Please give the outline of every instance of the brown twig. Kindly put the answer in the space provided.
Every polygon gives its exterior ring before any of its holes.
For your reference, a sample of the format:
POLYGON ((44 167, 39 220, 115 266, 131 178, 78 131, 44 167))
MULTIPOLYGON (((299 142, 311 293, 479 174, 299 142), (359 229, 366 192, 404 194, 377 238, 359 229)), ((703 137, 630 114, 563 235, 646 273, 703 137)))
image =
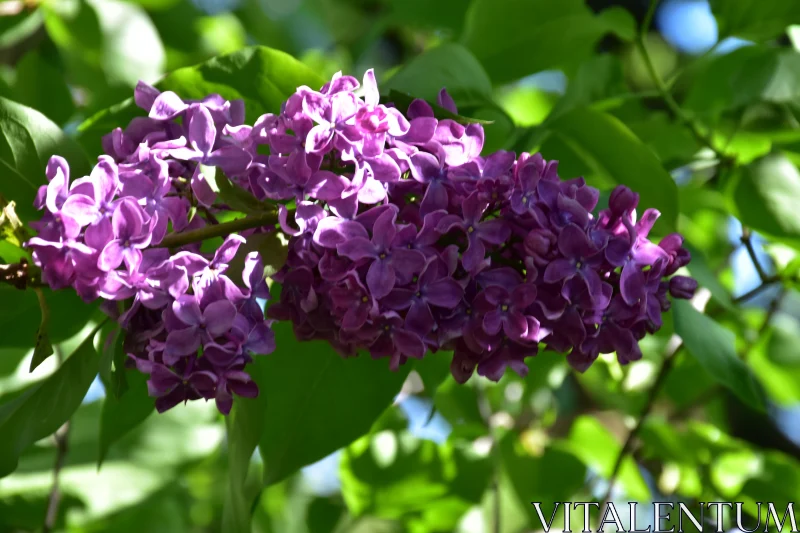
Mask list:
POLYGON ((53 483, 49 495, 45 521, 42 530, 43 533, 49 533, 55 526, 58 517, 58 513, 62 495, 60 488, 60 474, 65 462, 68 451, 68 440, 70 428, 70 421, 67 421, 54 435, 56 446, 56 460, 53 469, 53 483))
POLYGON ((745 247, 762 283, 770 278, 765 271, 758 258, 752 242, 752 237, 750 229, 746 227, 742 227, 742 235, 740 239, 742 243, 745 247))
POLYGON ((633 449, 634 443, 653 407, 677 356, 683 347, 683 342, 678 342, 676 346, 665 354, 664 360, 652 386, 649 390, 645 405, 642 410, 633 429, 629 433, 622 447, 617 455, 611 474, 608 480, 608 488, 602 501, 601 511, 600 515, 601 519, 605 511, 605 507, 609 504, 614 485, 618 476, 625 458, 629 452, 633 449))
MULTIPOLYGON (((60 474, 65 463, 68 450, 68 441, 70 429, 70 422, 68 419, 65 424, 54 433, 54 438, 56 445, 56 458, 53 469, 53 481, 49 495, 47 507, 42 533, 49 533, 54 528, 57 521, 60 503, 62 498, 62 493, 60 489, 60 474)), ((59 347, 55 346, 54 350, 60 365, 63 362, 63 355, 59 347)))

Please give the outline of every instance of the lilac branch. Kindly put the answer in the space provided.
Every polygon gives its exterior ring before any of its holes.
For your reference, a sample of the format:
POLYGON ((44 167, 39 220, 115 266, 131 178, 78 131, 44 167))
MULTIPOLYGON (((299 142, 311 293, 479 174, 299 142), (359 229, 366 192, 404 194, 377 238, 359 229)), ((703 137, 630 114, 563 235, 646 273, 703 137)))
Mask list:
POLYGON ((215 225, 211 225, 198 229, 177 233, 173 233, 166 236, 157 247, 176 248, 189 244, 203 241, 218 237, 224 237, 234 233, 250 229, 267 226, 274 226, 278 221, 275 213, 270 212, 257 215, 253 215, 233 220, 215 225))

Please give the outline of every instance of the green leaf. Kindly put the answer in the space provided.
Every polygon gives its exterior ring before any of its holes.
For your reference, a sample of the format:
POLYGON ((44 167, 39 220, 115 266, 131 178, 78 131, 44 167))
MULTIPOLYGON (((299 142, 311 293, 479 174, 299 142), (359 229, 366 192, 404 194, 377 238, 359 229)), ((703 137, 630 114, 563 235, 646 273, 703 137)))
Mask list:
POLYGON ((476 438, 487 435, 489 431, 478 407, 479 402, 474 383, 459 384, 451 376, 447 376, 437 389, 434 395, 434 407, 453 427, 453 435, 469 438, 476 438))
MULTIPOLYGON (((755 512, 757 502, 768 502, 776 509, 779 520, 783 518, 788 506, 796 502, 800 497, 800 465, 796 459, 776 451, 768 451, 756 459, 757 469, 755 474, 746 481, 736 499, 745 502, 745 509, 752 509, 751 513, 755 512)), ((764 503, 765 523, 765 529, 769 527, 768 523, 775 523, 771 514, 766 518, 769 511, 766 503, 764 503)), ((786 521, 787 526, 792 523, 792 517, 786 521)))
POLYGON ((109 329, 104 341, 100 364, 99 375, 107 393, 118 399, 127 391, 128 387, 126 371, 125 365, 127 357, 124 350, 124 341, 125 335, 124 331, 113 325, 109 329))
POLYGON ((428 353, 422 360, 415 363, 414 369, 419 375, 423 383, 425 396, 432 398, 439 386, 450 374, 450 366, 452 359, 452 352, 446 351, 439 351, 435 353, 428 353))
POLYGON ((587 106, 593 103, 618 97, 627 91, 623 77, 622 66, 619 58, 610 54, 602 55, 594 56, 581 64, 575 75, 569 82, 566 92, 553 109, 551 116, 554 119, 579 106, 587 106))
POLYGON ((409 62, 383 84, 384 89, 405 92, 435 103, 442 88, 446 88, 459 107, 491 99, 492 83, 479 61, 463 46, 453 43, 447 43, 426 51, 409 62))
POLYGON ((773 236, 795 238, 800 237, 800 219, 797 215, 797 209, 800 204, 800 173, 787 157, 780 153, 774 153, 741 170, 739 181, 734 192, 734 200, 739 212, 739 218, 745 225, 773 236))
POLYGON ((503 468, 509 477, 517 497, 523 504, 529 516, 530 523, 534 524, 538 522, 538 516, 535 509, 529 502, 542 502, 542 512, 548 516, 555 502, 571 501, 578 491, 584 486, 586 478, 586 466, 571 453, 557 448, 547 448, 541 456, 532 456, 523 449, 515 434, 509 433, 503 437, 499 444, 503 468))
POLYGON ((247 241, 241 245, 234 259, 230 262, 227 275, 234 280, 241 280, 244 267, 244 260, 249 253, 254 251, 259 253, 264 266, 264 276, 271 277, 284 266, 288 253, 288 241, 286 236, 277 230, 272 232, 254 234, 247 237, 247 241))
POLYGON ((774 317, 772 321, 772 333, 769 338, 767 346, 767 355, 771 362, 784 367, 800 368, 800 351, 797 349, 800 344, 800 322, 795 317, 783 314, 774 317))
POLYGON ((800 76, 797 71, 800 66, 800 53, 790 50, 757 46, 750 46, 737 49, 727 54, 712 57, 699 69, 690 86, 686 97, 682 105, 687 110, 702 116, 716 117, 723 112, 740 108, 761 101, 784 103, 795 101, 800 95, 800 76))
MULTIPOLYGON (((214 175, 209 177, 217 186, 220 198, 233 210, 248 214, 258 214, 276 210, 276 205, 260 201, 251 194, 241 187, 233 184, 230 180, 220 169, 216 169, 214 175)), ((203 172, 210 168, 212 172, 215 167, 203 167, 203 172)))
POLYGON ((97 13, 103 38, 103 50, 102 65, 104 73, 111 82, 123 83, 132 87, 140 80, 151 81, 162 75, 165 62, 165 51, 157 30, 144 10, 137 6, 121 0, 88 0, 97 13))
POLYGON ((530 151, 537 147, 547 135, 547 127, 558 118, 580 106, 589 106, 596 103, 606 103, 611 104, 627 92, 623 76, 622 65, 618 57, 608 54, 604 54, 592 57, 581 63, 576 72, 570 79, 565 93, 558 100, 542 123, 529 128, 520 135, 514 147, 515 152, 530 151))
MULTIPOLYGON (((234 53, 216 57, 199 65, 176 70, 157 83, 156 87, 163 91, 175 91, 182 99, 201 99, 211 93, 217 93, 228 99, 244 99, 247 123, 254 123, 257 118, 268 112, 278 113, 283 102, 302 84, 316 89, 324 85, 324 80, 306 66, 284 52, 259 46, 242 49, 234 53)), ((132 98, 106 110, 99 112, 79 126, 79 137, 84 146, 94 147, 95 151, 100 151, 102 136, 112 129, 128 123, 133 117, 146 115, 144 111, 136 107, 132 98)))
MULTIPOLYGON (((586 416, 581 416, 575 420, 566 443, 567 448, 586 465, 598 471, 603 477, 608 478, 612 473, 617 457, 622 446, 612 434, 596 419, 586 416)), ((638 499, 649 499, 650 491, 639 470, 634 459, 628 456, 623 461, 618 477, 618 481, 625 490, 627 496, 638 499)))
MULTIPOLYGON (((222 533, 248 533, 252 531, 251 520, 251 510, 254 494, 248 494, 245 487, 252 458, 261 437, 266 420, 265 415, 267 408, 266 395, 262 392, 258 398, 237 398, 232 410, 226 419, 228 434, 228 468, 229 486, 225 494, 222 518, 222 533)), ((264 360, 260 358, 252 368, 251 373, 260 378, 263 374, 264 360)))
POLYGON ((410 26, 415 28, 446 29, 456 33, 463 24, 463 17, 454 15, 463 11, 463 0, 442 0, 434 2, 426 0, 388 0, 391 11, 387 17, 393 24, 398 25, 410 26))
POLYGON ((94 337, 101 327, 97 326, 68 359, 48 378, 29 387, 5 404, 0 405, 0 433, 3 437, 0 441, 0 477, 10 474, 16 467, 19 456, 27 447, 53 433, 66 422, 79 406, 97 373, 99 358, 94 346, 94 337))
POLYGON ((76 77, 75 81, 94 90, 101 90, 109 86, 121 85, 132 87, 140 80, 153 81, 162 74, 165 62, 165 50, 155 27, 145 11, 132 3, 119 0, 63 0, 44 4, 45 22, 48 33, 67 60, 70 73, 76 77))
POLYGON ((685 242, 684 247, 691 253, 691 261, 687 267, 692 277, 696 279, 700 287, 706 288, 710 291, 713 298, 724 307, 729 310, 733 310, 734 308, 730 293, 722 284, 717 276, 711 269, 703 252, 685 242))
POLYGON ((687 300, 675 300, 673 304, 675 331, 682 339, 687 350, 718 383, 729 389, 744 402, 757 409, 763 411, 766 403, 764 390, 748 366, 738 358, 735 349, 735 335, 706 315, 696 310, 687 300))
POLYGON ((372 424, 392 402, 411 368, 408 363, 395 372, 390 371, 386 359, 374 360, 364 353, 355 358, 344 359, 325 341, 297 341, 290 324, 281 322, 275 326, 277 352, 264 357, 263 368, 258 384, 267 404, 260 448, 265 465, 265 484, 271 484, 280 481, 300 468, 323 458, 368 432, 372 424))
POLYGON ((127 388, 124 394, 116 396, 113 389, 107 390, 103 403, 100 420, 99 433, 98 467, 103 463, 112 445, 143 423, 154 411, 154 400, 148 396, 147 381, 148 377, 137 370, 129 370, 122 368, 118 371, 124 374, 127 388))
POLYGON ((36 50, 32 50, 25 55, 16 66, 16 77, 13 89, 17 100, 22 104, 29 106, 38 110, 56 123, 63 124, 71 117, 75 110, 75 106, 63 72, 52 59, 36 50))
MULTIPOLYGON (((20 291, 8 285, 0 285, 0 323, 3 333, 0 339, 0 347, 23 347, 30 348, 41 326, 41 313, 34 290, 20 291)), ((49 341, 56 344, 70 338, 83 329, 90 318, 95 312, 97 305, 84 303, 73 290, 52 291, 46 288, 41 288, 49 309, 48 330, 49 341)))
MULTIPOLYGON (((667 168, 683 165, 691 161, 700 148, 696 140, 685 126, 672 120, 666 113, 649 111, 640 118, 623 120, 625 123, 637 137, 655 153, 667 168)), ((720 144, 728 140, 726 136, 720 144)))
MULTIPOLYGON (((473 123, 484 124, 490 124, 492 121, 472 117, 468 117, 458 114, 453 113, 450 111, 437 105, 435 99, 432 101, 426 101, 433 109, 435 118, 440 120, 445 119, 450 119, 461 124, 465 125, 473 123)), ((408 109, 409 105, 418 97, 396 90, 390 90, 384 99, 384 103, 390 103, 395 107, 403 112, 408 109)))
POLYGON ((37 9, 32 11, 23 10, 15 15, 5 15, 0 20, 0 49, 7 50, 19 45, 24 41, 29 38, 41 28, 43 20, 41 10, 37 9))
POLYGON ((40 290, 36 290, 37 297, 39 301, 41 320, 39 328, 36 335, 34 346, 34 350, 30 365, 29 372, 33 372, 41 363, 54 353, 53 348, 49 339, 48 329, 49 321, 49 308, 43 292, 40 290))
POLYGON ((677 187, 673 179, 663 168, 654 153, 641 142, 622 122, 608 114, 588 108, 577 108, 556 119, 551 125, 553 132, 572 149, 588 162, 597 174, 619 184, 625 185, 641 195, 640 208, 657 208, 661 213, 660 224, 662 229, 675 227, 678 210, 678 200, 677 187))
POLYGON ((5 170, 4 177, 0 182, 0 192, 6 199, 15 201, 17 212, 23 221, 37 220, 40 216, 32 205, 39 186, 46 183, 45 168, 51 155, 60 155, 69 162, 71 176, 78 177, 89 174, 90 168, 89 161, 78 145, 65 135, 63 131, 40 112, 4 98, 0 98, 0 168, 5 170))
MULTIPOLYGON (((35 531, 42 528, 42 517, 47 515, 50 500, 49 494, 45 493, 5 497, 0 498, 0 531, 35 531)), ((72 511, 80 512, 85 509, 85 503, 71 494, 63 494, 59 504, 59 512, 53 529, 60 530, 66 529, 67 515, 72 511)))
POLYGON ((510 82, 536 72, 554 68, 574 67, 591 55, 597 42, 607 33, 613 32, 626 38, 632 37, 635 29, 633 17, 627 12, 619 8, 613 8, 595 16, 582 0, 562 0, 555 2, 548 0, 475 0, 468 10, 462 42, 484 66, 494 82, 498 84, 510 82))
POLYGON ((439 445, 413 436, 408 432, 384 430, 360 439, 345 449, 340 464, 343 497, 351 514, 357 517, 368 515, 382 518, 407 519, 417 516, 420 523, 436 523, 435 531, 454 531, 461 516, 474 504, 479 502, 489 483, 493 463, 489 456, 476 456, 447 443, 439 445))
POLYGON ((718 22, 720 39, 731 35, 750 40, 763 41, 779 36, 790 25, 800 23, 800 5, 796 2, 787 2, 783 0, 710 0, 711 8, 718 22))

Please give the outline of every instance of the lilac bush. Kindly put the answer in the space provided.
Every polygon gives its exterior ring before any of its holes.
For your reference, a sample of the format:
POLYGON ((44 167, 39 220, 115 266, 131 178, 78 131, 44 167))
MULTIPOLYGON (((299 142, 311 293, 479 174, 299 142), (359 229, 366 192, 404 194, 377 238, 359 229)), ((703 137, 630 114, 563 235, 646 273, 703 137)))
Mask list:
MULTIPOLYGON (((53 288, 73 287, 87 302, 102 297, 106 311, 126 330, 125 350, 138 369, 149 375, 148 387, 160 412, 188 399, 214 398, 221 412, 229 413, 234 395, 253 397, 259 392, 245 370, 252 357, 275 349, 271 325, 276 320, 291 321, 298 340, 324 339, 346 358, 367 350, 375 358, 387 357, 391 369, 441 350, 452 352, 451 372, 462 383, 475 373, 498 381, 508 367, 525 376, 525 360, 543 348, 565 353, 571 366, 584 372, 601 353, 615 352, 621 364, 642 358, 637 341, 658 330, 672 298, 691 298, 698 283, 674 273, 691 260, 679 233, 666 236, 657 244, 647 238, 660 213, 650 208, 637 217, 638 194, 620 185, 611 194, 607 208, 597 211, 599 192, 580 178, 561 180, 555 161, 545 161, 540 154, 502 152, 481 156, 485 132, 480 124, 463 124, 454 118, 437 119, 431 104, 415 99, 405 112, 381 102, 372 70, 362 80, 338 74, 318 91, 300 86, 277 114, 262 115, 252 126, 244 124, 244 105, 213 94, 200 101, 183 101, 178 95, 139 84, 134 101, 149 114, 105 136, 104 151, 92 173, 71 183, 67 161, 53 156, 35 204, 45 215, 36 225, 39 235, 28 242, 45 280, 53 288), (231 209, 212 188, 208 168, 215 167, 236 187, 262 203, 278 205, 278 225, 261 223, 227 238, 214 254, 202 253, 198 242, 171 248, 160 246, 165 237, 217 224, 216 216, 231 209), (247 254, 241 280, 225 275, 241 244, 253 234, 280 230, 290 236, 287 261, 273 279, 281 285, 280 297, 263 312, 261 302, 269 298, 262 260, 256 253, 247 254)), ((442 89, 437 104, 456 115, 453 99, 442 89)))

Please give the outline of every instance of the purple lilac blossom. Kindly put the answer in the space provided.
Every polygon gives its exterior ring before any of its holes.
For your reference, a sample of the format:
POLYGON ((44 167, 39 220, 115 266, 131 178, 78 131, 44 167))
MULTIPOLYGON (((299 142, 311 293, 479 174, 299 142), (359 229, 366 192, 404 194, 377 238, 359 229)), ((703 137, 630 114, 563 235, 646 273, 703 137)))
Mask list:
POLYGON ((244 179, 253 163, 255 143, 242 142, 243 105, 212 94, 201 101, 183 101, 176 95, 140 83, 135 92, 135 101, 149 116, 135 118, 126 129, 117 128, 102 140, 105 151, 90 175, 71 182, 68 162, 54 155, 47 166, 48 185, 41 186, 34 204, 45 212, 41 220, 32 224, 39 234, 27 243, 42 270, 43 279, 53 288, 72 286, 85 301, 99 299, 126 331, 126 350, 132 365, 149 375, 148 389, 160 413, 188 399, 214 399, 221 413, 229 413, 235 395, 253 397, 259 390, 245 370, 254 356, 274 351, 274 334, 259 301, 269 298, 262 259, 255 251, 246 255, 241 278, 230 279, 229 269, 246 237, 231 234, 214 254, 200 253, 197 245, 188 245, 172 251, 158 246, 170 230, 177 233, 216 222, 214 215, 222 210, 201 166, 216 166, 234 181, 244 179), (189 212, 194 208, 198 213, 189 221, 189 212))
MULTIPOLYGON (((691 298, 698 284, 689 277, 671 275, 691 259, 679 234, 668 235, 660 245, 648 240, 648 233, 660 213, 650 208, 637 220, 638 195, 623 185, 614 189, 608 209, 594 213, 600 194, 581 178, 561 180, 555 161, 545 161, 540 154, 501 152, 481 157, 484 136, 482 126, 435 119, 431 105, 416 99, 403 116, 395 107, 379 105, 373 72, 368 71, 361 86, 355 78, 338 74, 320 92, 303 87, 292 96, 281 114, 259 119, 271 127, 260 138, 287 163, 255 180, 257 197, 278 198, 273 191, 289 190, 303 192, 302 200, 315 199, 316 210, 283 211, 282 226, 290 232, 289 259, 275 279, 283 284, 280 301, 268 309, 268 317, 292 321, 298 338, 327 340, 346 357, 363 350, 375 357, 387 357, 392 368, 430 352, 453 351, 452 374, 463 383, 475 372, 497 381, 508 367, 524 376, 528 369, 523 360, 546 348, 568 353, 569 363, 584 372, 600 353, 616 352, 622 364, 641 358, 638 341, 661 326, 661 313, 669 309, 669 298, 691 298), (317 195, 307 186, 309 175, 333 168, 345 184, 338 197, 317 195), (288 161, 302 159, 312 168, 292 174, 288 161)), ((436 102, 454 113, 458 108, 444 89, 436 102)))
MULTIPOLYGON (((221 412, 229 413, 234 396, 254 397, 259 391, 245 370, 255 355, 274 351, 273 320, 291 320, 298 340, 324 339, 345 357, 363 351, 388 360, 391 369, 439 351, 452 352, 451 373, 461 383, 475 373, 498 381, 508 368, 525 376, 525 359, 545 349, 563 352, 573 367, 584 372, 601 353, 615 352, 622 365, 642 357, 637 341, 658 330, 672 298, 692 298, 698 284, 692 278, 673 274, 691 260, 679 234, 670 234, 656 244, 647 237, 660 213, 648 208, 637 218, 639 195, 622 185, 613 190, 607 208, 595 213, 600 193, 581 178, 561 180, 556 161, 545 161, 540 154, 499 152, 482 157, 484 128, 450 119, 437 120, 430 104, 415 99, 405 114, 394 106, 381 104, 373 70, 368 70, 362 81, 338 73, 318 91, 303 86, 290 96, 278 114, 264 114, 251 126, 244 124, 244 103, 212 95, 198 102, 140 83, 134 101, 147 113, 104 137, 104 154, 91 174, 71 184, 68 163, 55 155, 47 166, 48 185, 41 186, 35 205, 45 213, 35 226, 40 234, 27 243, 52 288, 73 287, 86 301, 98 298, 123 306, 118 321, 127 331, 125 347, 135 367, 149 375, 148 388, 160 412, 189 399, 214 399, 221 412), (260 256, 248 253, 241 279, 229 277, 229 268, 249 234, 230 235, 214 254, 203 254, 196 243, 173 251, 157 247, 170 230, 177 233, 216 222, 214 215, 226 210, 203 172, 213 165, 258 200, 279 202, 279 227, 289 238, 287 262, 272 278, 281 284, 280 297, 264 313, 258 301, 270 297, 260 256)), ((456 104, 443 88, 436 103, 456 114, 456 104)), ((272 225, 248 233, 278 230, 272 225)))

